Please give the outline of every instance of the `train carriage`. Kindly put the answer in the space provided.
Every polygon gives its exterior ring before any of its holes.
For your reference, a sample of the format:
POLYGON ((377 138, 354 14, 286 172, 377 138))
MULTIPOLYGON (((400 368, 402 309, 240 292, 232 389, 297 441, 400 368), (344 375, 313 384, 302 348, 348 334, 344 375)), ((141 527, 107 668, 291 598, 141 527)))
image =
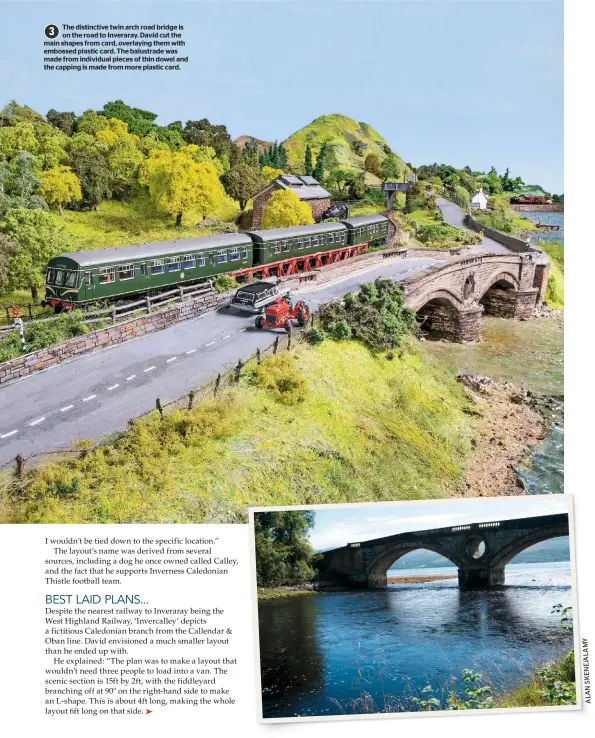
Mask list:
POLYGON ((246 233, 232 233, 220 235, 68 253, 53 258, 49 261, 46 276, 46 304, 56 308, 71 308, 99 300, 129 297, 199 280, 252 265, 253 242, 246 233))
POLYGON ((254 246, 254 266, 260 266, 297 258, 304 257, 321 252, 338 249, 347 245, 347 228, 342 222, 331 222, 311 225, 274 229, 250 231, 246 234, 252 238, 254 246))
POLYGON ((343 219, 341 222, 348 228, 348 245, 355 246, 364 243, 375 245, 386 242, 388 237, 389 223, 388 219, 384 216, 380 215, 372 215, 343 219))

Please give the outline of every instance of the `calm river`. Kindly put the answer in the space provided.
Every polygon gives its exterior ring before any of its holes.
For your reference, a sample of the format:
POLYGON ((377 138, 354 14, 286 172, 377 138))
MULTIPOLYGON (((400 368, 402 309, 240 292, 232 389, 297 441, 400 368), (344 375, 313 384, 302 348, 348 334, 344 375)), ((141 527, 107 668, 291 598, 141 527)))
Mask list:
MULTIPOLYGON (((261 660, 264 716, 268 718, 349 714, 359 711, 354 703, 366 693, 373 712, 412 710, 409 699, 429 684, 444 706, 449 691, 460 686, 462 669, 474 669, 498 689, 512 688, 534 670, 573 647, 571 633, 560 629, 560 615, 550 613, 554 604, 571 605, 570 566, 566 561, 546 564, 509 564, 506 569, 506 586, 480 591, 460 591, 456 579, 423 584, 389 585, 385 590, 330 593, 259 602, 261 660)), ((401 569, 393 572, 401 577, 422 571, 401 569)), ((441 569, 438 573, 456 573, 456 569, 441 569)))

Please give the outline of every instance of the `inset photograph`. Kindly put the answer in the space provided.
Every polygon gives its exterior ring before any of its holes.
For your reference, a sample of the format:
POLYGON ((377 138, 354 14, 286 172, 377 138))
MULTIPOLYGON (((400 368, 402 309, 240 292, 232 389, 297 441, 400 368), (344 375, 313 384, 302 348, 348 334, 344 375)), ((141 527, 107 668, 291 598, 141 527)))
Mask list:
POLYGON ((260 717, 263 722, 483 711, 580 709, 580 693, 575 684, 575 649, 578 636, 571 497, 565 494, 516 497, 264 508, 249 510, 253 539, 253 564, 260 717))

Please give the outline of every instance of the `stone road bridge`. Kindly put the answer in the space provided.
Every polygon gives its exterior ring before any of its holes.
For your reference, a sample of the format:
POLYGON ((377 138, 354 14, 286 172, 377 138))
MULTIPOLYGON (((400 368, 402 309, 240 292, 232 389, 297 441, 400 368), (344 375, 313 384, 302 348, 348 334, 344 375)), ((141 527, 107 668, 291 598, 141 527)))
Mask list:
POLYGON ((518 254, 479 254, 455 258, 426 270, 420 275, 409 278, 401 283, 406 296, 406 304, 416 311, 423 330, 431 337, 460 342, 479 340, 481 333, 481 315, 485 314, 508 318, 522 318, 531 316, 544 299, 550 264, 542 258, 541 251, 518 254))
POLYGON ((504 584, 506 564, 524 549, 547 539, 569 535, 568 514, 551 515, 493 522, 476 523, 438 529, 403 533, 363 542, 356 542, 323 553, 319 577, 320 587, 381 588, 387 585, 387 572, 393 563, 405 554, 418 549, 425 549, 440 554, 452 562, 458 569, 459 587, 464 588, 482 588, 504 584))

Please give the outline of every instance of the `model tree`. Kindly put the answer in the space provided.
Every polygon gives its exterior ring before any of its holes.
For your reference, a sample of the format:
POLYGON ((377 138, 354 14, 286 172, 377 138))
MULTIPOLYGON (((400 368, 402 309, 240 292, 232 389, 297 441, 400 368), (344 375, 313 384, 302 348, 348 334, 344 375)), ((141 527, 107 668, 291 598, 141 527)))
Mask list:
POLYGON ((309 144, 307 144, 305 149, 304 162, 304 170, 306 175, 312 176, 313 170, 314 169, 313 165, 312 152, 311 148, 309 144))
POLYGON ((194 147, 190 146, 175 152, 154 150, 141 167, 139 181, 148 187, 150 195, 156 206, 175 216, 175 227, 181 227, 184 213, 195 212, 203 217, 214 215, 222 203, 225 195, 215 165, 210 162, 197 162, 193 156, 194 147))
POLYGON ((312 175, 318 182, 322 182, 324 179, 324 175, 328 150, 327 144, 323 143, 317 158, 316 165, 314 168, 312 175))
POLYGON ((138 179, 138 171, 144 159, 144 157, 137 144, 129 138, 119 138, 109 150, 107 156, 107 160, 112 178, 114 191, 121 195, 127 203, 130 191, 132 187, 138 179))
POLYGON ((278 190, 271 195, 267 202, 263 212, 262 223, 262 228, 266 229, 287 227, 300 225, 313 224, 314 221, 311 210, 307 203, 301 201, 295 193, 290 190, 278 190))
POLYGON ((41 177, 40 194, 50 207, 57 206, 60 215, 62 215, 64 206, 82 199, 82 193, 80 183, 77 176, 69 167, 63 166, 58 166, 41 173, 41 177))
POLYGON ((230 197, 239 202, 240 208, 243 212, 248 201, 252 196, 266 185, 266 180, 259 170, 240 161, 223 174, 221 181, 226 192, 230 197))

